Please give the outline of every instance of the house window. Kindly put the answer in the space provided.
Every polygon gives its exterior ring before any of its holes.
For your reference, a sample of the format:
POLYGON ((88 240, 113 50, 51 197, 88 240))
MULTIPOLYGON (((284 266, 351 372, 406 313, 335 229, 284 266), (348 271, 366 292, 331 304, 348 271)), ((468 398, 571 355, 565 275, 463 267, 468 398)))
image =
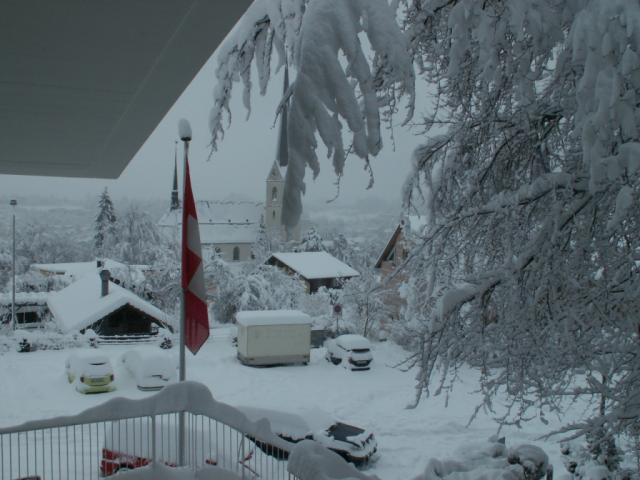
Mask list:
POLYGON ((272 192, 272 201, 274 202, 278 200, 278 192, 277 187, 273 187, 272 192))
POLYGON ((22 312, 16 312, 16 322, 21 325, 31 324, 35 324, 40 322, 40 318, 37 312, 33 311, 26 311, 22 312))
POLYGON ((272 216, 275 221, 276 218, 276 213, 275 209, 272 213, 272 216))
POLYGON ((237 246, 233 248, 233 260, 235 261, 239 261, 240 257, 240 250, 238 246, 237 246))

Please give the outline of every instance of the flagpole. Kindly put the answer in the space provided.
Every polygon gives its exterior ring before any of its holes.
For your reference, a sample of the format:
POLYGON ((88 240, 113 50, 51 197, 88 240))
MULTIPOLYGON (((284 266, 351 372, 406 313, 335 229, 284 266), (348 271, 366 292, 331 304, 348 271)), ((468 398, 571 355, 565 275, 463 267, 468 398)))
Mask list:
MULTIPOLYGON (((181 282, 181 305, 180 328, 179 365, 180 365, 179 374, 179 381, 183 383, 186 379, 186 301, 185 297, 186 287, 181 282)), ((179 125, 179 129, 180 137, 184 145, 183 174, 183 192, 186 192, 187 173, 188 171, 187 165, 188 159, 189 143, 191 140, 191 129, 185 127, 182 120, 179 125)), ((186 458, 185 451, 185 424, 185 412, 181 411, 179 417, 179 465, 184 467, 186 458)), ((186 208, 186 201, 183 197, 183 209, 186 208)), ((182 245, 181 251, 184 252, 185 245, 182 245)), ((184 276, 185 272, 181 272, 181 278, 184 276)), ((184 270, 184 260, 181 267, 184 270)), ((185 217, 183 213, 183 222, 185 221, 185 217)), ((186 226, 182 225, 183 230, 186 226)), ((184 234, 182 240, 184 243, 184 234)))
MULTIPOLYGON (((186 309, 185 296, 186 288, 182 285, 181 292, 181 306, 180 329, 180 348, 179 352, 180 362, 179 381, 181 382, 186 380, 186 309)), ((189 143, 191 139, 191 136, 186 136, 181 139, 184 145, 183 174, 183 183, 187 182, 186 181, 187 163, 189 147, 189 143)), ((184 201, 183 202, 183 208, 185 208, 184 201)), ((183 192, 186 190, 183 186, 183 192)))

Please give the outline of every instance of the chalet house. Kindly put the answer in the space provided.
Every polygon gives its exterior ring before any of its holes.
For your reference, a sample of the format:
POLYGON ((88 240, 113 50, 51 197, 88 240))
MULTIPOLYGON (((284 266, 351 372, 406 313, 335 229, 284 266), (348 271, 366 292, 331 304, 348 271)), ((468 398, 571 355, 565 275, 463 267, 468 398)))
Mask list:
MULTIPOLYGON (((16 328, 21 329, 36 328, 40 327, 50 319, 50 313, 47 304, 48 293, 44 292, 16 292, 15 298, 16 328)), ((10 326, 12 319, 12 295, 10 294, 0 294, 0 325, 5 326, 10 326)))
POLYGON ((297 275, 304 283, 308 293, 316 293, 321 286, 331 289, 342 288, 343 283, 351 278, 359 276, 358 272, 346 264, 324 251, 317 252, 299 252, 273 253, 266 263, 278 267, 290 275, 297 275))
POLYGON ((89 273, 59 292, 50 292, 47 303, 54 320, 63 333, 79 332, 83 333, 88 329, 93 329, 101 338, 126 337, 138 338, 157 334, 159 327, 173 330, 168 315, 130 291, 119 286, 109 280, 110 274, 108 270, 103 270, 99 273, 89 273))
MULTIPOLYGON (((414 245, 416 236, 420 234, 426 225, 426 216, 408 216, 402 220, 394 231, 377 261, 374 267, 379 271, 383 281, 393 273, 407 260, 410 251, 414 245)), ((392 314, 394 318, 398 318, 402 307, 404 306, 404 301, 400 296, 398 289, 399 285, 406 280, 406 275, 402 272, 398 272, 395 276, 388 281, 387 287, 386 302, 391 308, 392 314)))

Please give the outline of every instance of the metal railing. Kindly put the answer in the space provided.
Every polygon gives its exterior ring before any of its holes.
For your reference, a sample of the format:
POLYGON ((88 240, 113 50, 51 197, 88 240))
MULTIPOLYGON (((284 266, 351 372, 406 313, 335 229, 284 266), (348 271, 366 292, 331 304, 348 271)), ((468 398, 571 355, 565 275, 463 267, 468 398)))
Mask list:
POLYGON ((184 417, 186 457, 184 466, 195 470, 203 468, 218 468, 234 473, 241 479, 253 479, 294 480, 298 478, 287 472, 287 461, 290 445, 272 433, 267 422, 251 422, 239 411, 227 405, 214 401, 207 387, 191 382, 185 382, 167 387, 157 395, 141 400, 115 399, 75 416, 26 423, 20 426, 0 429, 0 480, 35 478, 50 480, 88 480, 111 476, 121 471, 147 466, 155 462, 173 467, 179 464, 178 450, 180 417, 184 417))

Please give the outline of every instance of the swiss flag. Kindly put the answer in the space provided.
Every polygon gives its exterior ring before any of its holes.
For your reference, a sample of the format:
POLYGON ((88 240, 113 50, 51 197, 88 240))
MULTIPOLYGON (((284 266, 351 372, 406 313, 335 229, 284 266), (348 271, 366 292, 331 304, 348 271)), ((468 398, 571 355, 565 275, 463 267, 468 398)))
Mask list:
POLYGON ((209 337, 209 327, 201 248, 196 208, 191 186, 188 159, 185 157, 185 171, 182 226, 182 287, 184 294, 185 324, 185 346, 195 355, 209 337))

